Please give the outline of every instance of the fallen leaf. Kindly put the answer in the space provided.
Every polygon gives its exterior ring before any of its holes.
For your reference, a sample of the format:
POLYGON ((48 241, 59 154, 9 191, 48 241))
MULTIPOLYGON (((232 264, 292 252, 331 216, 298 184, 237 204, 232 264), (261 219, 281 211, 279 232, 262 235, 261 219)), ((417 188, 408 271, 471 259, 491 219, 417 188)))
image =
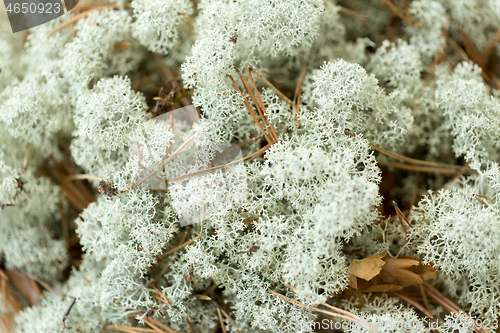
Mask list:
POLYGON ((354 259, 350 265, 348 269, 348 273, 352 276, 361 278, 365 280, 370 280, 378 274, 379 274, 383 267, 385 263, 385 261, 381 259, 386 256, 386 253, 378 255, 369 257, 359 260, 354 259))
POLYGON ((423 284, 424 280, 434 279, 437 277, 435 268, 431 265, 423 265, 419 259, 408 256, 400 256, 397 258, 391 258, 386 253, 369 257, 359 260, 353 260, 348 269, 349 279, 348 286, 360 292, 381 292, 398 291, 405 287, 419 285, 423 284))

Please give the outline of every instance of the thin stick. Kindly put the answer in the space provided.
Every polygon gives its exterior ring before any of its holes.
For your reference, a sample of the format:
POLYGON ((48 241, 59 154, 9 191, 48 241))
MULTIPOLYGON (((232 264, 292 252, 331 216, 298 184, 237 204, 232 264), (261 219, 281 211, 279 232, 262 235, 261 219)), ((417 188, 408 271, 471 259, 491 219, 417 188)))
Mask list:
POLYGON ((257 136, 246 140, 241 143, 238 144, 238 145, 240 148, 249 143, 253 141, 257 140, 261 138, 261 136, 257 136))
POLYGON ((62 327, 63 329, 67 328, 66 324, 65 322, 68 316, 76 301, 76 298, 74 298, 70 306, 64 315, 62 321, 62 327))
POLYGON ((165 252, 161 255, 162 258, 168 255, 177 251, 178 251, 186 246, 191 244, 201 238, 204 234, 200 234, 194 238, 176 247, 165 252))
POLYGON ((402 226, 404 230, 406 235, 408 236, 408 232, 403 222, 403 218, 411 228, 413 228, 408 219, 404 215, 399 208, 396 202, 394 201, 392 201, 392 203, 395 209, 396 213, 401 225, 402 226))
POLYGON ((383 4, 385 4, 391 11, 394 15, 405 21, 408 25, 412 25, 416 23, 415 22, 409 18, 407 16, 403 11, 402 9, 397 6, 389 0, 381 0, 383 4))
POLYGON ((243 97, 244 103, 248 110, 254 121, 258 126, 264 135, 266 139, 270 144, 274 141, 271 141, 267 134, 258 120, 250 105, 248 101, 237 85, 235 81, 232 76, 229 73, 228 76, 231 80, 233 84, 241 95, 243 97))
POLYGON ((116 52, 123 51, 129 49, 130 49, 131 43, 129 42, 121 42, 123 43, 118 43, 114 45, 113 50, 116 52))
POLYGON ((401 299, 412 305, 422 312, 428 317, 431 319, 435 319, 434 318, 430 313, 430 312, 425 309, 421 304, 414 300, 398 292, 394 291, 395 292, 391 292, 401 299))
POLYGON ((470 61, 470 60, 466 52, 452 39, 448 36, 446 36, 446 40, 448 44, 459 57, 464 61, 470 61))
POLYGON ((86 10, 93 7, 103 6, 113 4, 110 2, 106 1, 102 1, 100 2, 95 2, 91 3, 87 2, 80 4, 79 4, 71 9, 72 12, 78 10, 78 11, 85 10, 86 10))
POLYGON ((250 70, 255 74, 267 85, 283 100, 291 106, 293 106, 293 102, 280 91, 259 73, 256 69, 251 66, 249 66, 250 70))
MULTIPOLYGON (((333 306, 329 304, 325 303, 319 303, 322 305, 338 312, 342 314, 346 315, 355 319, 360 320, 361 318, 349 312, 333 306)), ((281 280, 280 281, 281 283, 288 288, 296 292, 297 290, 296 288, 288 284, 281 280)))
POLYGON ((252 74, 251 67, 248 62, 247 65, 247 70, 249 78, 250 81, 253 88, 254 89, 261 107, 264 114, 269 123, 270 127, 271 133, 277 143, 279 141, 273 126, 271 122, 269 121, 268 116, 266 109, 259 92, 253 79, 252 74))
MULTIPOLYGON (((163 276, 166 272, 168 268, 172 262, 174 258, 172 258, 174 257, 170 258, 166 265, 164 266, 158 275, 158 279, 163 276)), ((156 283, 158 281, 156 280, 155 280, 156 283)))
POLYGON ((214 283, 212 286, 211 286, 201 294, 205 295, 209 295, 210 294, 217 289, 218 285, 214 283))
POLYGON ((155 325, 148 320, 148 318, 143 318, 143 321, 154 330, 154 332, 160 333, 164 333, 165 332, 160 329, 155 325))

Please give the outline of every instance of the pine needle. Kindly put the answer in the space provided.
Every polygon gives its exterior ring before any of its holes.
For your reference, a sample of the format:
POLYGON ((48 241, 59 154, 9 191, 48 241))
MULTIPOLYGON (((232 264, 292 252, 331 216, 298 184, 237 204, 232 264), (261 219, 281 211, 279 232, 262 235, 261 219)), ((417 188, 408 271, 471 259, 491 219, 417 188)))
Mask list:
POLYGON ((254 68, 251 66, 249 66, 250 71, 257 75, 257 77, 258 77, 267 85, 283 100, 291 106, 293 105, 293 102, 280 91, 273 85, 261 74, 254 68))
MULTIPOLYGON (((56 32, 74 23, 75 23, 82 18, 87 16, 91 13, 97 11, 101 11, 107 9, 115 9, 119 8, 119 4, 110 4, 105 6, 97 8, 94 8, 79 14, 75 16, 61 24, 50 32, 47 36, 47 38, 48 38, 56 32)), ((128 3, 124 3, 123 5, 126 9, 129 5, 128 3)))
POLYGON ((191 333, 195 333, 194 329, 190 321, 188 316, 186 315, 185 319, 190 329, 190 331, 191 333))
POLYGON ((303 67, 299 76, 299 77, 295 91, 293 103, 293 108, 292 121, 296 116, 297 126, 299 129, 300 125, 300 119, 299 121, 300 113, 300 102, 302 85, 307 71, 308 64, 304 63, 303 67))
POLYGON ((272 136, 274 137, 275 142, 278 142, 279 140, 273 126, 271 122, 269 121, 267 112, 264 104, 262 100, 259 92, 253 79, 252 74, 251 67, 247 61, 247 72, 252 86, 255 91, 256 94, 261 107, 264 114, 269 124, 272 136))
MULTIPOLYGON (((263 108, 263 104, 261 104, 261 101, 258 102, 255 97, 250 88, 244 79, 240 71, 238 70, 237 72, 243 84, 246 91, 251 97, 263 122, 265 127, 268 128, 270 127, 266 120, 266 118, 262 112, 261 107, 262 106, 263 108)), ((273 144, 277 142, 277 140, 273 137, 272 141, 267 142, 273 144)), ((266 136, 266 140, 270 138, 266 136)), ((273 136, 272 133, 271 136, 273 136)))
POLYGON ((172 253, 176 252, 180 250, 186 246, 191 244, 193 243, 202 237, 205 234, 200 234, 192 239, 172 249, 168 250, 161 255, 162 258, 172 253))
POLYGON ((248 101, 237 85, 235 81, 232 76, 229 73, 228 76, 231 80, 233 84, 241 95, 243 97, 244 103, 252 118, 264 135, 268 143, 273 143, 273 141, 269 138, 267 134, 258 120, 253 110, 248 101))
POLYGON ((413 299, 402 294, 398 292, 394 291, 395 292, 391 292, 401 299, 412 305, 416 308, 422 312, 428 317, 431 319, 435 319, 434 318, 430 313, 430 312, 425 309, 422 305, 413 299))

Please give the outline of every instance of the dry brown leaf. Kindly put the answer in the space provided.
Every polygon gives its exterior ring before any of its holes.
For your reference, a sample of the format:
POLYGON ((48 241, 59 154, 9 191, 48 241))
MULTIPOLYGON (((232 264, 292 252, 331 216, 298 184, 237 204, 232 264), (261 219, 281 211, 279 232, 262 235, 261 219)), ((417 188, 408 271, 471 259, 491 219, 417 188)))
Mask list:
POLYGON ((382 260, 386 255, 386 253, 375 256, 369 257, 359 260, 353 260, 348 269, 349 273, 357 277, 361 278, 365 280, 370 280, 378 274, 379 274, 383 267, 386 261, 382 260))
POLYGON ((423 284, 424 280, 436 279, 436 269, 431 265, 423 265, 420 260, 409 256, 400 256, 397 258, 391 258, 385 253, 378 255, 369 257, 359 260, 353 260, 348 268, 349 278, 349 286, 354 289, 361 292, 381 292, 398 291, 405 287, 423 284))
POLYGON ((407 286, 418 285, 423 284, 423 279, 417 274, 412 271, 421 263, 419 261, 414 259, 396 258, 387 258, 383 267, 380 273, 377 277, 373 282, 376 284, 394 284, 402 286, 407 286))

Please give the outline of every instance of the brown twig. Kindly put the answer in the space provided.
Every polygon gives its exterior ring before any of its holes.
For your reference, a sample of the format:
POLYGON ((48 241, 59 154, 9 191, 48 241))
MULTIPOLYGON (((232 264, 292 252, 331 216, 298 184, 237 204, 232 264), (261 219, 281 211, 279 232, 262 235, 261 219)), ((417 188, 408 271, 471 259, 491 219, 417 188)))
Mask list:
POLYGON ((236 324, 228 314, 220 307, 219 308, 220 310, 224 316, 231 324, 231 325, 235 327, 238 333, 242 333, 241 331, 236 324))
MULTIPOLYGON (((274 294, 274 295, 290 303, 306 309, 325 314, 334 317, 347 320, 353 322, 357 324, 359 324, 364 321, 361 321, 354 317, 328 311, 317 308, 300 302, 289 298, 283 295, 273 291, 270 292, 274 294)), ((368 323, 369 328, 361 324, 361 326, 368 329, 373 331, 373 329, 369 329, 371 328, 368 323)))
POLYGON ((243 220, 243 223, 254 223, 254 220, 258 219, 259 217, 260 219, 260 216, 256 216, 258 217, 255 217, 243 220))
POLYGON ((75 174, 68 176, 69 181, 70 180, 94 180, 101 181, 104 179, 102 178, 90 175, 84 174, 75 174))
POLYGON ((37 277, 28 273, 25 271, 21 269, 19 269, 19 273, 20 272, 30 279, 35 281, 45 288, 47 290, 62 297, 70 297, 74 298, 74 297, 66 295, 66 294, 59 292, 50 287, 48 284, 37 277))
POLYGON ((121 42, 123 43, 118 43, 114 45, 113 50, 116 52, 122 51, 130 49, 131 43, 129 42, 121 42))
POLYGON ((136 312, 131 314, 140 317, 142 317, 142 320, 156 332, 161 333, 165 333, 158 327, 162 327, 161 328, 169 333, 179 333, 170 327, 158 321, 151 317, 147 317, 144 313, 136 312))

